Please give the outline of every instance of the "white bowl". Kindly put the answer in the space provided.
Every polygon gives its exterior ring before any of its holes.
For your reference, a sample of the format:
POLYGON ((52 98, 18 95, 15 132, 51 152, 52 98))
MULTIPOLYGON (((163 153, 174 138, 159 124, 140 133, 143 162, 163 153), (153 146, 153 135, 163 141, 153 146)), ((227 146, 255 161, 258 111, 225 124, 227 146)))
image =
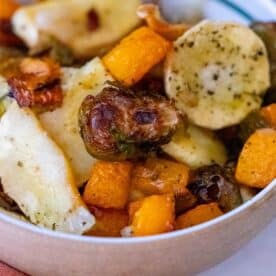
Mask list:
MULTIPOLYGON (((224 260, 248 242, 276 216, 276 180, 251 200, 228 214, 203 224, 183 230, 155 236, 139 238, 98 238, 77 236, 55 232, 37 227, 0 213, 0 259, 5 262, 31 275, 102 275, 141 275, 145 276, 162 275, 190 275, 204 270, 224 260)), ((276 20, 276 7, 270 0, 242 1, 212 0, 205 3, 205 12, 209 18, 240 21, 246 23, 250 22, 250 17, 259 20, 276 20)), ((173 12, 174 18, 183 8, 184 0, 167 0, 173 12)))

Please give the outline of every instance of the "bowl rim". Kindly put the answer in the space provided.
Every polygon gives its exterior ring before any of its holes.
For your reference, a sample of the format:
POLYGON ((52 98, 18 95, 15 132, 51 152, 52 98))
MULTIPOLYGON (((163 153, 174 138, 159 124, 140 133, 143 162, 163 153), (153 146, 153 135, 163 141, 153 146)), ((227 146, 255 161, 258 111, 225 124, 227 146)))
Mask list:
POLYGON ((147 243, 169 239, 173 239, 182 236, 186 236, 191 234, 195 234, 198 232, 221 223, 232 218, 233 217, 238 215, 247 209, 248 209, 264 198, 269 194, 276 190, 276 178, 271 183, 250 200, 244 203, 235 209, 221 216, 204 223, 184 229, 156 235, 140 237, 101 237, 85 236, 67 233, 59 232, 48 229, 34 225, 30 223, 0 212, 0 220, 19 228, 32 232, 35 234, 48 236, 50 238, 54 238, 62 240, 81 242, 92 244, 119 245, 132 244, 143 243, 147 243))

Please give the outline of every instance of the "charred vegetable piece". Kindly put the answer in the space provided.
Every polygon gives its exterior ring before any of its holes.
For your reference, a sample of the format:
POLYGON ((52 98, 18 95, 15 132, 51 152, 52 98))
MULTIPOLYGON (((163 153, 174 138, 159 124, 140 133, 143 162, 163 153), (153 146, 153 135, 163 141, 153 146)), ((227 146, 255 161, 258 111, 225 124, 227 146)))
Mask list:
POLYGON ((266 93, 264 97, 263 103, 264 105, 268 105, 271 104, 276 103, 276 88, 275 90, 272 86, 266 93))
POLYGON ((74 54, 73 54, 72 50, 63 43, 53 37, 50 37, 49 40, 50 40, 49 43, 50 46, 48 54, 49 54, 49 57, 56 61, 58 63, 64 66, 68 66, 73 64, 75 60, 74 54))
POLYGON ((16 48, 0 47, 0 75, 6 78, 8 78, 17 73, 20 72, 19 68, 21 60, 26 53, 23 51, 21 51, 16 48))
POLYGON ((200 203, 209 203, 215 201, 217 201, 222 210, 226 212, 231 210, 239 206, 242 202, 240 192, 238 186, 235 181, 233 177, 233 166, 228 165, 224 168, 216 165, 209 166, 203 167, 197 170, 195 176, 193 180, 188 187, 193 194, 197 197, 200 203))
POLYGON ((194 195, 187 189, 185 193, 183 193, 180 195, 176 195, 175 198, 175 211, 176 215, 179 215, 184 212, 194 207, 196 207, 195 206, 197 202, 198 201, 196 196, 194 195))
POLYGON ((60 83, 60 69, 58 64, 49 59, 40 60, 38 59, 26 58, 21 62, 20 67, 20 74, 15 75, 8 79, 8 83, 11 88, 12 95, 16 100, 20 107, 29 107, 34 109, 38 111, 51 111, 62 105, 63 95, 60 83))
POLYGON ((137 12, 137 16, 142 19, 146 21, 147 25, 154 31, 169 40, 175 40, 186 31, 188 30, 190 26, 189 25, 184 23, 180 24, 171 24, 167 22, 163 19, 159 9, 158 5, 154 4, 142 4, 138 7, 137 12))
POLYGON ((269 127, 269 123, 267 121, 261 114, 259 110, 254 110, 256 111, 251 112, 242 122, 239 127, 239 130, 238 137, 244 142, 258 129, 269 127))
POLYGON ((10 46, 14 46, 22 43, 20 41, 13 33, 11 22, 10 20, 15 11, 19 8, 19 4, 15 1, 11 0, 0 0, 0 43, 1 45, 10 46))
POLYGON ((22 213, 19 207, 16 202, 12 199, 5 193, 1 181, 0 184, 0 207, 8 211, 16 212, 22 214, 22 213))
POLYGON ((158 146, 168 142, 173 134, 179 121, 179 117, 178 113, 171 102, 161 97, 134 93, 128 89, 110 84, 110 86, 104 88, 102 92, 96 96, 87 96, 80 107, 79 118, 80 132, 88 152, 93 156, 100 159, 117 160, 133 159, 148 153, 158 146))
POLYGON ((260 37, 264 42, 267 49, 270 63, 271 77, 271 83, 273 88, 274 86, 274 91, 276 88, 276 22, 254 22, 251 27, 260 37))
POLYGON ((237 160, 241 151, 243 146, 243 142, 241 140, 238 136, 239 130, 239 126, 232 126, 234 127, 229 127, 218 131, 217 133, 219 138, 222 140, 226 147, 228 155, 228 160, 237 160))

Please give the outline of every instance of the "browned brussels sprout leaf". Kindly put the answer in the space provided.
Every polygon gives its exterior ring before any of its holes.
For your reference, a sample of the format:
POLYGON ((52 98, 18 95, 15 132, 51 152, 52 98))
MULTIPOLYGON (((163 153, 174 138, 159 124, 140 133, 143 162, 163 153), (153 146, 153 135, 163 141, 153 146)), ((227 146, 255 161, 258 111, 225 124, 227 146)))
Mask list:
POLYGON ((260 37, 264 42, 267 49, 270 63, 271 77, 271 86, 272 86, 268 93, 270 94, 265 96, 265 103, 268 104, 275 103, 276 101, 276 22, 256 22, 251 25, 251 27, 260 37))
POLYGON ((238 137, 245 143, 246 141, 257 129, 269 127, 269 125, 266 121, 261 115, 258 109, 255 111, 251 112, 241 123, 239 127, 238 137))
POLYGON ((134 92, 126 88, 110 82, 109 85, 103 89, 103 91, 95 97, 91 96, 86 97, 80 108, 79 119, 80 132, 88 152, 93 156, 100 159, 113 160, 118 160, 135 159, 145 155, 153 151, 160 145, 168 143, 176 128, 179 122, 179 115, 171 101, 157 95, 147 95, 144 93, 134 92))
POLYGON ((177 195, 175 197, 175 211, 176 215, 179 215, 192 208, 196 205, 197 201, 197 197, 191 193, 191 192, 187 190, 187 192, 183 194, 177 195))
POLYGON ((219 202, 218 203, 221 209, 225 212, 229 211, 241 205, 242 201, 238 185, 235 181, 233 175, 234 168, 233 164, 229 164, 223 168, 218 165, 213 165, 200 168, 196 171, 195 176, 193 180, 188 187, 193 194, 198 198, 199 203, 219 202))

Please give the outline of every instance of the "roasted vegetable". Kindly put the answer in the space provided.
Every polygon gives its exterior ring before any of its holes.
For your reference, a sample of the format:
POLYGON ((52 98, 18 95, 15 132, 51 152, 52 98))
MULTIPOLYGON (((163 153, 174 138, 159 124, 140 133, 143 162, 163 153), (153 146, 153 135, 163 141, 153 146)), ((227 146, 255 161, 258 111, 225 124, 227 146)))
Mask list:
POLYGON ((105 65, 112 75, 118 80, 122 82, 127 86, 131 86, 140 80, 152 67, 160 62, 165 56, 170 47, 170 43, 149 28, 147 27, 141 27, 122 40, 119 45, 118 45, 113 49, 105 56, 103 57, 103 61, 105 65))
POLYGON ((62 90, 60 84, 60 69, 58 64, 49 59, 45 59, 43 60, 31 58, 27 58, 22 60, 20 64, 20 74, 15 75, 8 79, 8 83, 11 89, 12 96, 15 98, 20 107, 29 107, 41 112, 42 111, 51 111, 56 108, 61 106, 63 99, 63 95, 62 90))
POLYGON ((262 101, 262 97, 266 90, 270 86, 269 65, 266 48, 260 38, 252 31, 248 28, 239 24, 204 21, 186 32, 174 42, 174 47, 168 55, 165 66, 165 78, 166 92, 168 96, 176 101, 176 107, 180 110, 187 114, 189 120, 193 123, 199 126, 211 129, 220 129, 240 123, 251 111, 260 108, 262 101))
POLYGON ((0 47, 0 75, 6 78, 8 78, 15 74, 18 74, 20 71, 19 66, 20 68, 20 63, 22 59, 26 53, 16 48, 0 47))
POLYGON ((186 191, 179 195, 176 195, 175 198, 175 214, 178 215, 179 215, 192 208, 197 204, 198 200, 196 196, 191 193, 187 188, 186 191))
POLYGON ((264 105, 269 105, 275 103, 276 103, 276 88, 271 87, 266 93, 264 97, 263 104, 264 105))
POLYGON ((82 200, 77 189, 71 169, 63 153, 42 128, 33 112, 27 108, 19 108, 16 102, 13 102, 1 119, 0 124, 0 177, 4 192, 17 203, 19 207, 29 220, 33 223, 37 225, 60 231, 81 234, 91 228, 94 223, 94 218, 87 209, 82 200))
POLYGON ((190 26, 189 25, 184 23, 176 24, 171 24, 167 22, 162 18, 158 5, 152 4, 143 4, 138 7, 137 12, 138 17, 145 20, 148 26, 154 31, 164 37, 170 40, 175 40, 186 31, 188 30, 190 26))
POLYGON ((174 132, 179 121, 179 116, 172 103, 164 98, 154 95, 153 96, 135 93, 128 89, 111 84, 102 91, 98 96, 87 96, 80 107, 79 118, 80 132, 88 152, 93 156, 100 159, 117 160, 122 160, 135 158, 147 154, 157 146, 168 142, 174 132))
POLYGON ((20 41, 13 33, 11 22, 11 18, 15 11, 20 7, 18 3, 16 1, 12 0, 0 0, 0 45, 11 46, 15 46, 20 44, 20 41))
POLYGON ((232 160, 237 160, 239 155, 241 151, 243 146, 243 142, 241 140, 238 136, 239 130, 239 125, 234 126, 222 129, 217 132, 217 134, 220 139, 224 144, 226 148, 227 152, 228 160, 234 161, 232 160))
POLYGON ((250 187, 244 185, 240 185, 240 191, 243 202, 246 202, 250 200, 258 193, 258 189, 250 187))
POLYGON ((129 162, 113 162, 99 161, 94 164, 92 169, 90 178, 85 188, 83 197, 85 202, 89 205, 95 206, 101 208, 106 208, 123 209, 127 202, 129 194, 130 186, 130 180, 132 168, 132 164, 129 162))
POLYGON ((169 155, 178 161, 186 164, 193 168, 198 168, 206 165, 210 165, 216 163, 222 165, 226 162, 227 158, 227 153, 225 147, 212 131, 206 130, 190 124, 186 127, 180 124, 176 132, 173 136, 171 141, 167 144, 162 146, 162 150, 169 155))
POLYGON ((276 22, 256 22, 251 25, 251 27, 260 37, 264 42, 267 49, 270 63, 271 80, 271 84, 275 94, 276 92, 276 22))
POLYGON ((217 203, 209 203, 211 204, 206 204, 200 205, 193 209, 187 212, 180 216, 176 219, 176 229, 179 229, 178 230, 194 226, 208 221, 223 215, 223 213, 220 209, 217 203))
POLYGON ((188 187, 191 192, 197 197, 200 203, 209 203, 214 201, 218 202, 221 209, 226 212, 231 210, 239 206, 242 202, 240 193, 239 188, 234 178, 234 172, 233 165, 229 165, 224 168, 217 165, 214 165, 198 169, 195 173, 195 177, 188 187))
POLYGON ((95 160, 86 150, 78 130, 78 118, 79 108, 82 102, 87 95, 91 95, 95 96, 102 91, 106 81, 111 81, 112 77, 107 72, 99 58, 95 58, 80 68, 63 68, 62 71, 61 84, 64 95, 63 103, 61 107, 51 112, 43 112, 39 117, 43 126, 47 131, 60 146, 67 156, 71 164, 77 183, 78 187, 82 186, 84 182, 88 180, 90 173, 91 167, 95 160))
POLYGON ((263 118, 265 118, 265 119, 269 126, 276 129, 276 103, 262 108, 260 112, 263 118))
POLYGON ((23 214, 22 213, 19 207, 16 202, 5 193, 2 185, 0 181, 0 207, 6 210, 11 212, 15 212, 21 214, 23 214))
POLYGON ((53 37, 72 51, 75 57, 80 58, 88 58, 105 52, 115 43, 134 28, 139 23, 139 19, 135 13, 141 0, 104 0, 60 0, 58 1, 45 1, 31 5, 23 6, 14 14, 12 22, 16 33, 26 44, 32 51, 42 51, 50 47, 52 42, 45 38, 45 35, 53 37), (91 11, 93 11, 99 19, 98 27, 91 30, 91 11))
POLYGON ((262 115, 259 110, 254 110, 256 111, 252 111, 241 123, 239 127, 238 137, 245 143, 248 138, 258 129, 269 127, 269 124, 266 119, 262 115))
POLYGON ((127 211, 122 210, 104 209, 100 209, 95 207, 89 207, 91 213, 95 216, 96 222, 92 229, 90 230, 86 233, 84 234, 91 236, 113 237, 120 237, 120 233, 122 229, 128 225, 128 220, 129 220, 127 211))
POLYGON ((186 194, 187 190, 186 186, 187 186, 189 178, 189 169, 186 165, 182 164, 176 162, 163 159, 154 158, 150 158, 143 164, 139 164, 134 167, 132 175, 131 183, 134 188, 141 191, 146 195, 159 194, 172 193, 178 196, 186 194))
POLYGON ((134 213, 131 225, 131 228, 133 236, 144 236, 158 234, 166 232, 173 230, 174 218, 174 200, 172 195, 153 195, 142 200, 140 205, 140 207, 138 203, 138 210, 134 213))
POLYGON ((276 130, 270 129, 261 129, 256 131, 253 135, 251 135, 244 146, 239 158, 235 175, 238 182, 251 187, 261 188, 265 188, 276 176, 276 130))

